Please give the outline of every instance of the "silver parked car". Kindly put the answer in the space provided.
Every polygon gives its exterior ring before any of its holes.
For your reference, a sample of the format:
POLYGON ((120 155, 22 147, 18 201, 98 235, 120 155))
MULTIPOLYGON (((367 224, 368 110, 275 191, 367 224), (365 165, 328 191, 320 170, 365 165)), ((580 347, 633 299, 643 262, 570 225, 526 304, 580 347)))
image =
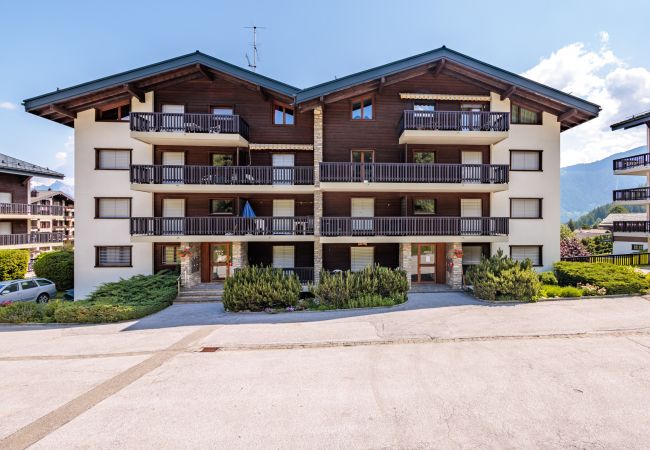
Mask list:
POLYGON ((46 303, 57 294, 57 290, 55 284, 50 280, 43 278, 28 279, 4 281, 0 282, 0 302, 9 301, 13 302, 28 301, 35 301, 38 303, 46 303))

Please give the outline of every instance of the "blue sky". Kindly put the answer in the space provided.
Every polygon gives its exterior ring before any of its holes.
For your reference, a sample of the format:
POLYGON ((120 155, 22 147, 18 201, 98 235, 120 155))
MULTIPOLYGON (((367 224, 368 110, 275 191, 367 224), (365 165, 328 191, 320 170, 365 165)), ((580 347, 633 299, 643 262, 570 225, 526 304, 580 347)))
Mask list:
POLYGON ((438 47, 443 44, 481 60, 582 96, 603 106, 602 118, 563 134, 562 165, 598 159, 643 143, 642 131, 607 133, 607 125, 613 120, 650 108, 650 54, 647 50, 650 2, 626 2, 626 8, 614 8, 611 1, 565 1, 527 2, 499 0, 492 9, 483 1, 444 2, 440 1, 329 1, 325 2, 289 1, 260 2, 244 1, 115 1, 107 2, 48 1, 14 2, 3 5, 0 33, 0 152, 56 168, 72 176, 72 129, 23 112, 22 99, 198 50, 244 67, 252 35, 244 27, 255 24, 267 27, 259 33, 260 53, 259 72, 297 86, 304 87, 438 47))

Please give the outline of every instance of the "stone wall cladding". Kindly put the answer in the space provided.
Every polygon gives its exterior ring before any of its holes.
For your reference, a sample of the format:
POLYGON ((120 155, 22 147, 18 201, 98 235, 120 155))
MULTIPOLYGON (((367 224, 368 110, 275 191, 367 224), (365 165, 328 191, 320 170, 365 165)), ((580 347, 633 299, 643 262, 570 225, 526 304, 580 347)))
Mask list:
POLYGON ((448 243, 446 247, 446 280, 447 285, 453 289, 462 289, 462 243, 448 243))
POLYGON ((412 266, 412 258, 413 260, 412 251, 412 247, 411 243, 400 243, 400 269, 406 271, 407 275, 407 279, 410 287, 411 283, 411 274, 410 270, 412 266))
POLYGON ((183 287, 193 287, 201 282, 200 262, 201 258, 201 248, 199 243, 189 243, 185 242, 180 244, 180 248, 183 249, 188 248, 192 255, 190 256, 181 257, 180 269, 181 283, 183 287))

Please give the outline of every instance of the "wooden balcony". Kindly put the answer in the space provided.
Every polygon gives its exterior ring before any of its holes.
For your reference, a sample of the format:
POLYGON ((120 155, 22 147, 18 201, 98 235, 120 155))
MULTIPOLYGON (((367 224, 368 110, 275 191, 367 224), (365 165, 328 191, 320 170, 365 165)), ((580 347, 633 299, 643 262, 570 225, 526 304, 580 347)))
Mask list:
POLYGON ((313 192, 313 166, 292 166, 288 167, 268 166, 204 166, 132 165, 130 171, 132 189, 141 191, 154 192, 179 192, 188 193, 211 192, 233 192, 244 193, 268 191, 268 187, 272 187, 274 192, 313 192))
POLYGON ((321 235, 325 237, 353 237, 352 241, 361 237, 369 237, 392 238, 386 240, 391 241, 396 237, 402 237, 409 241, 418 241, 413 237, 423 237, 434 242, 442 241, 441 237, 453 237, 447 241, 459 240, 470 241, 489 241, 491 237, 506 237, 509 232, 509 219, 505 217, 427 217, 402 216, 398 217, 322 217, 321 222, 321 235))
POLYGON ((421 111, 405 110, 400 123, 400 144, 453 144, 486 145, 494 144, 506 139, 508 135, 510 118, 508 112, 464 111, 421 111))
POLYGON ((0 203, 0 218, 5 219, 43 219, 55 217, 62 217, 64 214, 64 207, 56 205, 23 204, 23 203, 0 203))
POLYGON ((150 144, 161 145, 221 146, 232 147, 248 147, 249 126, 239 115, 223 115, 188 113, 135 112, 130 114, 130 125, 131 137, 150 144))
POLYGON ((509 179, 509 165, 479 164, 430 164, 408 163, 363 163, 341 162, 326 162, 320 164, 320 179, 323 189, 344 191, 351 189, 378 189, 384 191, 452 191, 493 192, 506 190, 509 179), (350 186, 349 183, 365 183, 360 186, 350 186))
POLYGON ((613 170, 616 175, 646 175, 650 170, 650 153, 646 153, 618 159, 613 161, 613 170))
POLYGON ((630 233, 642 235, 650 235, 650 221, 613 221, 613 233, 630 233))
POLYGON ((246 241, 313 240, 314 231, 314 216, 273 217, 208 216, 210 217, 134 217, 130 219, 130 232, 135 241, 156 242, 174 241, 195 242, 246 241), (147 239, 152 237, 162 237, 162 239, 147 239))
POLYGON ((14 234, 0 235, 0 246, 4 248, 33 248, 41 246, 56 245, 62 245, 65 238, 64 233, 60 232, 32 232, 34 233, 14 234))
POLYGON ((650 203, 650 187, 643 187, 639 188, 635 188, 618 190, 613 190, 613 202, 620 204, 626 204, 630 205, 632 204, 645 205, 650 203))

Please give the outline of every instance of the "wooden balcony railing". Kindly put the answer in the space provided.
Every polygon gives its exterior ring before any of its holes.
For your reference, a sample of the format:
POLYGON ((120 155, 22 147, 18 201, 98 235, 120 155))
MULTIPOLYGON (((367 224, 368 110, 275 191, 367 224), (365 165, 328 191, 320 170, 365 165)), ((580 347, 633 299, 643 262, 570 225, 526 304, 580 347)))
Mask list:
POLYGON ((292 166, 288 167, 268 166, 194 166, 186 165, 182 166, 162 165, 132 165, 130 171, 131 182, 141 184, 172 184, 215 185, 313 185, 313 166, 292 166))
POLYGON ((321 222, 321 235, 326 236, 490 236, 507 235, 509 231, 509 221, 507 217, 416 217, 410 216, 408 217, 322 217, 321 222))
POLYGON ((427 130, 450 131, 473 131, 504 132, 509 130, 510 119, 509 117, 510 113, 506 112, 466 111, 423 111, 405 110, 400 125, 400 131, 409 130, 427 130))
POLYGON ((130 219, 130 235, 158 236, 224 235, 312 235, 314 231, 314 220, 312 216, 280 217, 260 217, 219 216, 215 217, 136 217, 130 219))
POLYGON ((45 244, 63 242, 64 238, 64 233, 58 232, 34 232, 36 233, 14 234, 0 235, 0 246, 9 245, 45 244))
POLYGON ((249 139, 249 126, 246 121, 238 115, 222 115, 191 113, 173 113, 151 112, 134 112, 130 114, 130 130, 138 132, 171 132, 194 133, 214 133, 239 134, 246 139, 249 139))
POLYGON ((650 233, 650 221, 613 221, 613 232, 623 232, 646 233, 650 233))
POLYGON ((363 163, 341 162, 325 162, 320 164, 320 176, 322 182, 359 182, 400 183, 465 183, 498 184, 509 183, 509 165, 477 164, 430 164, 408 163, 363 163))
POLYGON ((63 216, 64 212, 64 206, 50 205, 29 204, 13 203, 0 203, 0 215, 5 214, 35 215, 38 216, 63 216))
POLYGON ((645 154, 631 156, 613 160, 613 170, 623 170, 637 167, 641 167, 650 165, 650 153, 643 153, 645 154))
POLYGON ((639 201, 650 200, 650 187, 643 187, 639 188, 635 188, 618 190, 613 190, 613 201, 639 201))

